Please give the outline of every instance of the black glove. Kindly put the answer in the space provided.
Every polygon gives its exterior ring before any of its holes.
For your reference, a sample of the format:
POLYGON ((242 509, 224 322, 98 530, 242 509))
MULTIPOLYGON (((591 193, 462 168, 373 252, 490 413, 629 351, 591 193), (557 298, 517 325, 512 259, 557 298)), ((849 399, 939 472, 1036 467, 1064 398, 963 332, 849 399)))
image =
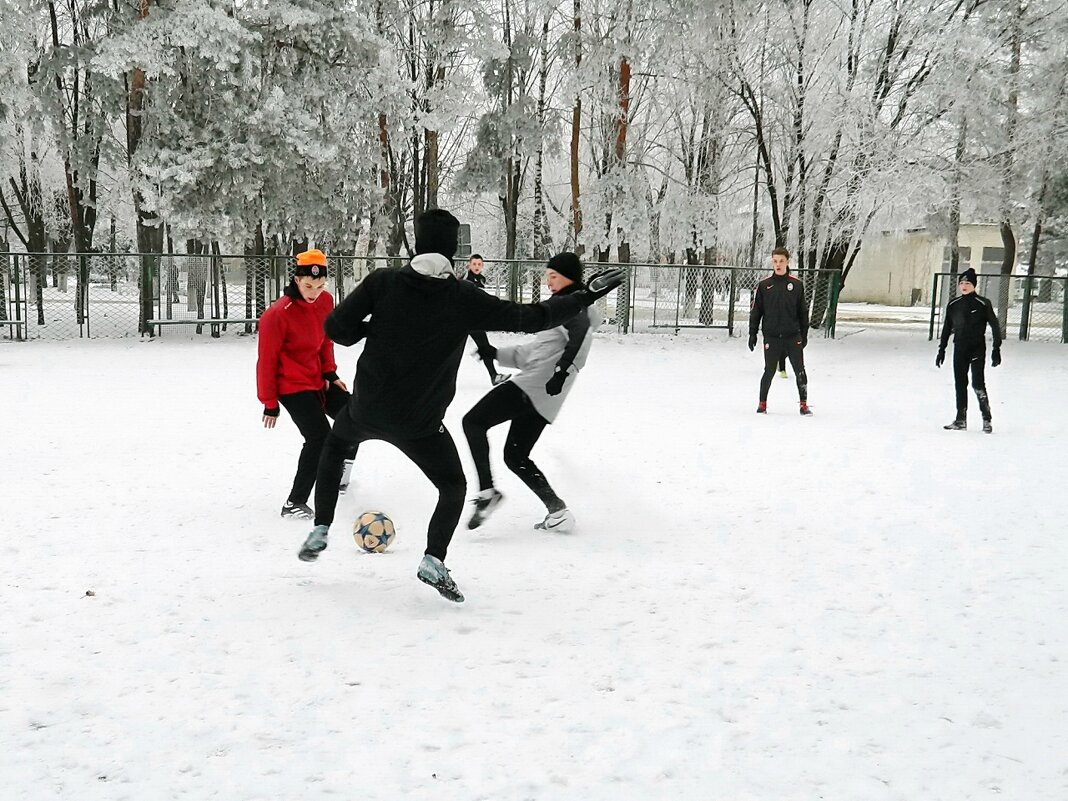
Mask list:
POLYGON ((937 354, 935 362, 936 367, 941 367, 945 359, 945 348, 940 347, 937 354))
POLYGON ((750 351, 754 351, 757 343, 757 334, 751 334, 748 341, 748 346, 750 351))
POLYGON ((1000 347, 993 349, 991 361, 993 367, 997 367, 1001 364, 1001 360, 1000 347))
POLYGON ((553 396, 559 395, 562 391, 567 375, 567 371, 557 366, 553 375, 546 383, 545 388, 548 395, 553 396))
POLYGON ((575 292, 574 296, 587 306, 591 305, 600 298, 606 295, 621 284, 627 275, 624 268, 615 268, 606 271, 593 278, 587 285, 585 289, 575 292))

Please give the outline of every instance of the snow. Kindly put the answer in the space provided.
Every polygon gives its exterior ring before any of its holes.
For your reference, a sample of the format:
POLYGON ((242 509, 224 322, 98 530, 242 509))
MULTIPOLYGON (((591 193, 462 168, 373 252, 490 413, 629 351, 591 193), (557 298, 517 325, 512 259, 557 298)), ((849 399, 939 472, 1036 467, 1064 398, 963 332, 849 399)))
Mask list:
MULTIPOLYGON (((301 441, 287 416, 273 432, 262 429, 254 388, 255 339, 249 337, 10 344, 0 345, 0 377, 5 410, 0 553, 0 785, 5 799, 221 799, 691 799, 733 801, 1051 799, 1068 798, 1068 680, 1065 673, 1068 552, 1062 494, 1068 436, 1058 414, 1068 390, 1068 363, 1059 344, 1007 342, 1003 366, 987 372, 996 434, 969 431, 943 432, 953 413, 951 373, 933 368, 935 347, 917 332, 843 330, 836 341, 813 337, 807 352, 814 418, 798 416, 793 381, 774 380, 767 417, 754 415, 761 358, 724 334, 598 336, 576 389, 533 453, 580 522, 575 535, 534 535, 539 503, 500 463, 504 429, 492 431, 494 465, 506 501, 483 530, 458 530, 447 561, 468 602, 453 606, 415 579, 434 493, 414 467, 380 442, 365 445, 327 550, 316 564, 295 558, 309 525, 278 518, 301 441), (399 537, 387 554, 364 554, 350 537, 351 521, 367 509, 383 509, 397 522, 399 537)), ((459 418, 489 387, 481 365, 465 357, 448 423, 466 460, 459 418)), ((343 376, 353 373, 359 347, 339 350, 343 376)))

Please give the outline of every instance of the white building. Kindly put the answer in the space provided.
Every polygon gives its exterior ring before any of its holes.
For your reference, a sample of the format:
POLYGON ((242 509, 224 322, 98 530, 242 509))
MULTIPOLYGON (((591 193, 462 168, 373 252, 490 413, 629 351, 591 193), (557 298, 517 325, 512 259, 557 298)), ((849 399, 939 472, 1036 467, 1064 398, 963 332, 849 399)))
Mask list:
MULTIPOLYGON (((903 306, 930 305, 933 278, 936 273, 949 271, 949 249, 945 237, 922 228, 899 232, 876 233, 867 237, 855 263, 848 276, 840 299, 844 302, 864 302, 903 306)), ((972 267, 978 273, 1000 273, 1004 253, 999 226, 995 224, 961 224, 958 241, 960 249, 959 271, 972 267)))

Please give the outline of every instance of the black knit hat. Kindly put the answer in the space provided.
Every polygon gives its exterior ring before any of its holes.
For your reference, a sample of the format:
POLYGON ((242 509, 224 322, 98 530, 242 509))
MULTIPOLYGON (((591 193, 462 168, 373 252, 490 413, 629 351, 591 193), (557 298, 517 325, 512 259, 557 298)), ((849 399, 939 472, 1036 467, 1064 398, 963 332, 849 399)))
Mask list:
POLYGON ((433 209, 425 212, 416 219, 414 224, 415 232, 415 248, 416 254, 435 253, 442 255, 451 260, 454 256, 458 247, 459 221, 450 213, 442 209, 433 209))
POLYGON ((958 283, 966 281, 972 284, 973 286, 977 286, 977 275, 974 269, 969 267, 958 275, 958 283))
POLYGON ((547 269, 552 270, 576 283, 582 283, 583 277, 583 266, 578 256, 571 252, 562 252, 551 257, 547 264, 547 269))

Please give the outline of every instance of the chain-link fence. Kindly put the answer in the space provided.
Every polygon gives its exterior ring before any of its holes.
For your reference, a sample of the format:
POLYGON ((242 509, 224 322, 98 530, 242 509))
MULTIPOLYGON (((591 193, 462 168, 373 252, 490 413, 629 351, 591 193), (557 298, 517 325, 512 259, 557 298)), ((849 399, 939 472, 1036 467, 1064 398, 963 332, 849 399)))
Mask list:
MULTIPOLYGON (((254 332, 259 315, 282 293, 292 271, 292 257, 282 256, 203 254, 0 254, 0 339, 66 339, 82 337, 158 336, 177 329, 215 336, 254 332)), ((605 320, 619 332, 713 328, 746 334, 753 290, 768 271, 725 266, 588 263, 587 274, 616 267, 626 268, 626 282, 601 302, 605 320)), ((546 299, 545 265, 542 261, 485 260, 486 289, 501 298, 528 303, 546 299)), ((834 271, 802 270, 797 275, 805 282, 813 325, 833 337, 840 275, 834 271)), ((331 274, 327 286, 339 302, 371 269, 403 265, 407 260, 390 257, 330 256, 331 274)))
MULTIPOLYGON (((1009 276, 997 274, 980 274, 978 280, 977 293, 990 300, 995 309, 1004 338, 1017 338, 1021 340, 1068 342, 1068 278, 1061 276, 1009 276)), ((933 280, 929 335, 932 340, 940 335, 947 303, 958 295, 956 273, 937 273, 933 280)))

